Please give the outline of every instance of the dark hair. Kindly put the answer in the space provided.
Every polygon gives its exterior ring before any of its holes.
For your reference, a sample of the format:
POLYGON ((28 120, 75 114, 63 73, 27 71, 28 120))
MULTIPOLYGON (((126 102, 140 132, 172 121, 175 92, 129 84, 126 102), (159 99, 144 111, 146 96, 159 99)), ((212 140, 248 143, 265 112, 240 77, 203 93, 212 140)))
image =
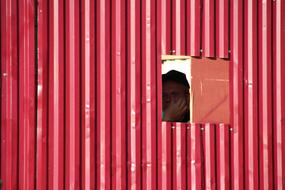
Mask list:
POLYGON ((175 82, 183 85, 189 89, 190 87, 189 83, 188 82, 185 74, 181 72, 175 70, 171 70, 165 74, 162 75, 162 81, 163 83, 169 81, 173 81, 175 82))

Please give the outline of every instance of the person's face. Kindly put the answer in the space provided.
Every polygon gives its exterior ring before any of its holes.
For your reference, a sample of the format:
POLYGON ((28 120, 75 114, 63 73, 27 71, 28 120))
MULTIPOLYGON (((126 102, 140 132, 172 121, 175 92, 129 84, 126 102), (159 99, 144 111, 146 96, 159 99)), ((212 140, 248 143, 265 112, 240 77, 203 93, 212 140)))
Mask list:
POLYGON ((172 103, 176 103, 179 99, 184 99, 186 102, 188 106, 189 104, 189 92, 188 88, 181 84, 173 81, 168 81, 163 83, 163 110, 167 109, 172 103))

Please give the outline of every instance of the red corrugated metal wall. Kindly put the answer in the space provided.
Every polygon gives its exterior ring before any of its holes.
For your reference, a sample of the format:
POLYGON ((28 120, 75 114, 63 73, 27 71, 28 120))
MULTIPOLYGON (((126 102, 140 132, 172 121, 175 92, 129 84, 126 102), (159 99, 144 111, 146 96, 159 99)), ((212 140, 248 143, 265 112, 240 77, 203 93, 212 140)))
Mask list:
POLYGON ((1 24, 1 163, 0 174, 4 189, 170 189, 285 189, 285 130, 285 102, 283 97, 285 93, 285 2, 281 0, 270 1, 266 0, 156 0, 65 0, 5 0, 0 3, 1 24), (212 58, 230 59, 231 125, 219 124, 186 124, 161 122, 161 61, 159 57, 163 54, 202 56, 212 58))

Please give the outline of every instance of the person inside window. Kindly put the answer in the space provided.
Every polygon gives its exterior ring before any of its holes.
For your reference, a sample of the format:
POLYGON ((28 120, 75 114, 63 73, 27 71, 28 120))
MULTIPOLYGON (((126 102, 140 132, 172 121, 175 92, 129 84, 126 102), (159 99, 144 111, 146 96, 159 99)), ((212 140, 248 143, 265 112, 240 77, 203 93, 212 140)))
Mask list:
POLYGON ((162 117, 163 121, 185 122, 188 122, 190 119, 189 100, 190 101, 189 89, 190 87, 185 74, 181 72, 174 70, 172 70, 162 75, 163 91, 163 110, 162 117))

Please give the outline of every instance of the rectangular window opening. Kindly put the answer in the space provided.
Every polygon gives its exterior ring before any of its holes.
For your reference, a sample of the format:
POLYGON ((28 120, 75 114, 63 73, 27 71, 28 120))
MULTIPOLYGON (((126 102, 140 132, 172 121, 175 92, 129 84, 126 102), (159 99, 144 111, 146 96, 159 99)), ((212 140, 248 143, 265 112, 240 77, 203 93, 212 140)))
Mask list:
POLYGON ((162 55, 162 114, 162 120, 170 122, 210 123, 229 123, 230 119, 229 90, 229 61, 224 59, 199 58, 187 56, 162 55))

